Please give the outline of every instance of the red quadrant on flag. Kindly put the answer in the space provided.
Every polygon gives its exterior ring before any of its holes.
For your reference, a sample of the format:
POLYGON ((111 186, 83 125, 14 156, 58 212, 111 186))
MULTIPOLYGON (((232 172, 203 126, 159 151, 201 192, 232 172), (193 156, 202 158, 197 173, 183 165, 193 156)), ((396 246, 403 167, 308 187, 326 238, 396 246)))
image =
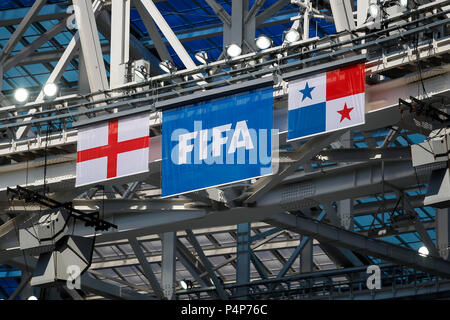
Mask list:
POLYGON ((365 64, 358 64, 352 66, 340 68, 332 71, 328 71, 326 75, 327 86, 326 99, 328 101, 362 93, 365 91, 365 80, 364 76, 365 70, 365 64))
POLYGON ((143 115, 110 121, 109 122, 80 129, 78 134, 77 159, 77 169, 76 186, 84 185, 109 179, 133 174, 143 172, 148 170, 149 138, 149 124, 148 115, 142 116, 143 115))

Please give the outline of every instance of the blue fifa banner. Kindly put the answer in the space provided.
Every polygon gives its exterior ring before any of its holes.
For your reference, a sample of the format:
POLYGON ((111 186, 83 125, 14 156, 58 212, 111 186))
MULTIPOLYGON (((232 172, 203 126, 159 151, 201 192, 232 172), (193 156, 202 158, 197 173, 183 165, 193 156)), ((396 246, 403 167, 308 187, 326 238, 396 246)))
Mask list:
POLYGON ((269 86, 210 100, 184 105, 171 110, 163 111, 162 128, 162 197, 171 196, 272 174, 272 146, 273 110, 273 86, 269 86))

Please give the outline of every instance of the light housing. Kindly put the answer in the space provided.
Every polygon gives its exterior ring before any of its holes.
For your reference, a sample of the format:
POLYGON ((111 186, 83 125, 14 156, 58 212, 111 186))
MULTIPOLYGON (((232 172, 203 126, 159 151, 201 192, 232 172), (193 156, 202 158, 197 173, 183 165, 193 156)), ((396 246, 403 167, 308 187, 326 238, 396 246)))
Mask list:
POLYGON ((187 290, 192 288, 193 286, 193 284, 191 280, 188 280, 184 279, 180 281, 180 286, 181 286, 183 290, 187 290))
POLYGON ((168 73, 172 73, 177 70, 173 63, 169 60, 163 60, 159 65, 159 66, 164 72, 168 73))
POLYGON ((374 19, 378 17, 380 13, 380 8, 377 4, 373 3, 369 5, 368 10, 369 15, 374 19))
POLYGON ((29 94, 28 90, 24 88, 19 88, 15 90, 14 95, 14 99, 19 103, 24 103, 28 100, 29 94))
POLYGON ((28 296, 27 300, 38 300, 37 297, 36 297, 33 295, 29 297, 28 296))
POLYGON ((46 97, 51 98, 56 96, 58 91, 58 86, 54 83, 47 83, 44 85, 43 92, 45 96, 46 97))
POLYGON ((226 47, 226 52, 228 56, 234 58, 232 57, 236 57, 242 54, 242 49, 239 45, 235 44, 231 44, 226 47))
POLYGON ((419 248, 418 251, 419 255, 423 257, 427 257, 429 255, 429 251, 427 247, 425 246, 423 246, 419 248))
POLYGON ((290 29, 285 31, 284 34, 284 40, 289 43, 292 43, 300 40, 300 34, 298 30, 293 28, 290 29))
POLYGON ((195 54, 195 58, 202 64, 207 64, 209 60, 209 59, 208 55, 206 51, 200 51, 195 54))
POLYGON ((143 70, 135 69, 134 71, 134 75, 136 82, 144 82, 146 79, 146 73, 145 69, 143 72, 143 70))
POLYGON ((271 38, 265 35, 260 35, 257 39, 256 37, 255 43, 258 48, 262 50, 270 48, 272 46, 273 42, 271 38))

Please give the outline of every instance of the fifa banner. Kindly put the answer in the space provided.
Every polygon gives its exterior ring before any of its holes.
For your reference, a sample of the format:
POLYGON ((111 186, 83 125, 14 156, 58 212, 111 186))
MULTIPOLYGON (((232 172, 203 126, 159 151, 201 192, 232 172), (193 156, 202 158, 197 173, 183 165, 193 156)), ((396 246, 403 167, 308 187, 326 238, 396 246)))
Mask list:
POLYGON ((270 87, 257 88, 204 101, 184 105, 163 112, 162 127, 163 136, 162 165, 162 197, 171 196, 272 174, 272 143, 271 136, 273 124, 273 83, 271 80, 270 87))
POLYGON ((289 80, 288 101, 288 141, 306 138, 321 134, 361 125, 365 123, 365 66, 363 62, 351 65, 290 81, 289 80))
POLYGON ((80 128, 78 132, 76 176, 76 187, 103 181, 136 174, 148 171, 149 153, 149 113, 137 115, 108 121, 80 128))

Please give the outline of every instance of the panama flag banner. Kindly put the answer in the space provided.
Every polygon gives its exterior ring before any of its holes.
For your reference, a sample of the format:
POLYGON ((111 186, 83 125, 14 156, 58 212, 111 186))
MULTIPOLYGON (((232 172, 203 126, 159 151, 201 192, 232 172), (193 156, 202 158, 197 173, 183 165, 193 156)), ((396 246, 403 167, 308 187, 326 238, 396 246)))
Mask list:
POLYGON ((149 147, 149 114, 141 115, 112 120, 94 125, 80 128, 78 132, 76 175, 76 187, 116 178, 132 175, 148 171, 149 147))
POLYGON ((320 134, 361 125, 365 123, 365 77, 364 79, 365 67, 363 62, 355 65, 348 66, 299 79, 293 81, 289 81, 288 102, 288 141, 306 138, 320 134))

